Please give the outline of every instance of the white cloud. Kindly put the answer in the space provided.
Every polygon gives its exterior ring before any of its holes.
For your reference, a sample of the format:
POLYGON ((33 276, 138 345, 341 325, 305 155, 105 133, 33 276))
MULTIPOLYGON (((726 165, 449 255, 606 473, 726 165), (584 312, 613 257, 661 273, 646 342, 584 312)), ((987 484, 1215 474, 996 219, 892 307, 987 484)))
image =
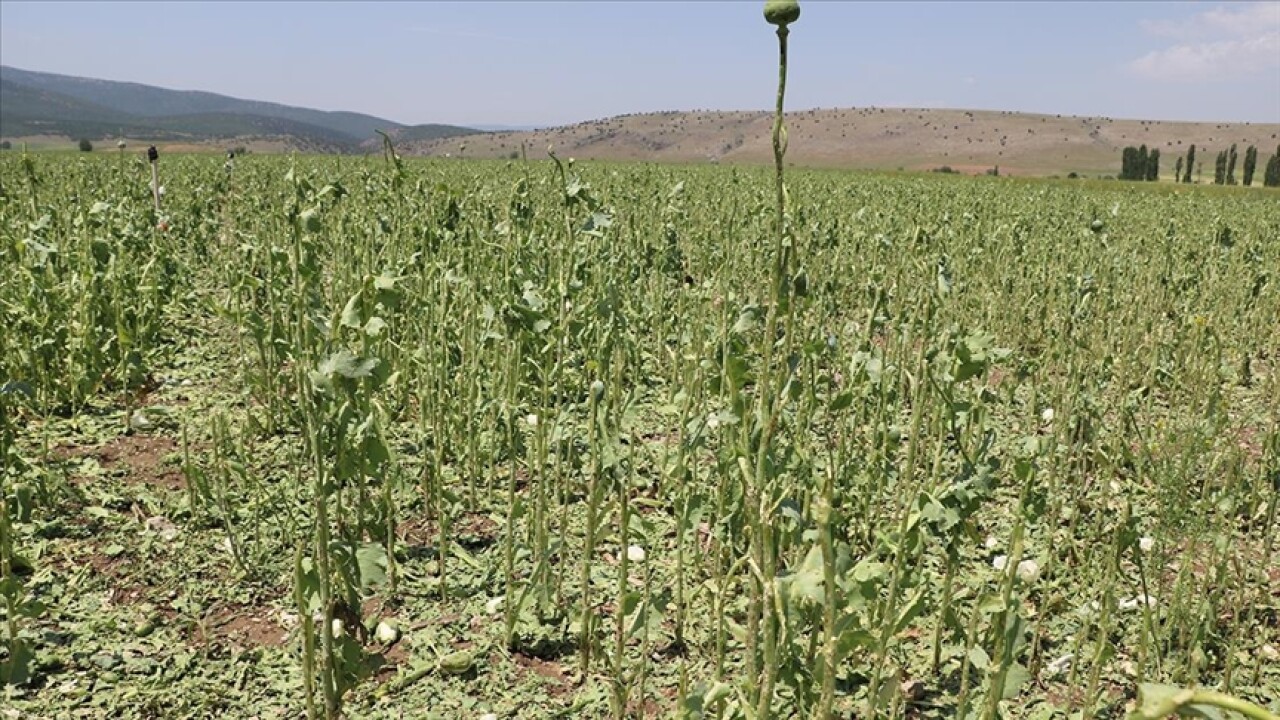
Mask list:
POLYGON ((1142 23, 1143 30, 1154 36, 1176 39, 1181 42, 1148 53, 1128 63, 1129 71, 1147 79, 1176 82, 1189 81, 1209 81, 1280 69, 1280 0, 1233 6, 1218 6, 1183 21, 1151 20, 1142 23))
POLYGON ((1139 21, 1140 28, 1152 36, 1179 39, 1202 39, 1216 35, 1249 36, 1255 34, 1263 34, 1270 30, 1280 29, 1280 2, 1274 0, 1233 5, 1221 5, 1184 20, 1150 19, 1139 21))
POLYGON ((1280 31, 1245 39, 1180 44, 1149 53, 1131 62, 1129 67, 1135 72, 1150 79, 1174 81, 1207 81, 1230 76, 1237 76, 1280 67, 1280 31))
POLYGON ((1207 24, 1217 29, 1234 35, 1247 36, 1257 33, 1280 30, 1280 2, 1273 1, 1247 4, 1238 10, 1232 10, 1225 7, 1218 7, 1208 11, 1201 16, 1207 24))

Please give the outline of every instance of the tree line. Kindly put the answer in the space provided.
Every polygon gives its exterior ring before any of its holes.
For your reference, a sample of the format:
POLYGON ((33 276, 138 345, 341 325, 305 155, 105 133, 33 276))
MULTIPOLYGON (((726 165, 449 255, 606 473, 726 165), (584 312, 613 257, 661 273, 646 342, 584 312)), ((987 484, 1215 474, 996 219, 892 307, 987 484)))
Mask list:
MULTIPOLYGON (((1122 164, 1119 180, 1156 181, 1159 177, 1160 153, 1158 149, 1150 149, 1144 144, 1138 147, 1128 146, 1122 150, 1122 164)), ((1214 185, 1237 185, 1236 167, 1239 158, 1236 144, 1232 144, 1230 148, 1219 152, 1215 158, 1214 185)), ((1196 164, 1196 146, 1191 144, 1185 157, 1178 156, 1175 167, 1175 182, 1191 183, 1193 173, 1200 169, 1196 164)), ((1239 185, 1251 186, 1257 169, 1258 152, 1255 146, 1250 145, 1245 151, 1239 185)), ((1280 187, 1280 145, 1268 161, 1263 172, 1263 186, 1268 187, 1280 187)))
POLYGON ((1131 146, 1124 148, 1122 155, 1122 167, 1119 178, 1123 180, 1154 181, 1158 180, 1160 153, 1158 149, 1148 150, 1147 146, 1144 144, 1136 148, 1131 146))

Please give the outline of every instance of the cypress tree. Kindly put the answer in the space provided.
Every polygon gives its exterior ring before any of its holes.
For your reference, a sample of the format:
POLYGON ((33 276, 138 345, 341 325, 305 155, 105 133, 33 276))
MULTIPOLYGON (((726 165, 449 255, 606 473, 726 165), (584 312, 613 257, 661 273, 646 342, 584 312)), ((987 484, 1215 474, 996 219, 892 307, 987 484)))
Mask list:
POLYGON ((1278 146, 1274 155, 1269 160, 1265 168, 1264 177, 1264 187, 1280 187, 1280 146, 1278 146))
POLYGON ((1237 159, 1237 151, 1235 143, 1230 146, 1228 157, 1228 161, 1226 173, 1226 185, 1236 185, 1235 170, 1237 159))
POLYGON ((1175 182, 1182 182, 1183 175, 1182 171, 1184 164, 1184 158, 1180 155, 1177 159, 1175 169, 1175 182))
POLYGON ((1227 151, 1219 151, 1215 161, 1215 170, 1214 183, 1220 185, 1225 185, 1227 161, 1227 151))
POLYGON ((1159 175, 1159 163, 1160 153, 1158 149, 1151 149, 1148 155, 1147 162, 1144 171, 1144 179, 1150 182, 1154 182, 1158 181, 1159 175))
POLYGON ((1188 184, 1192 182, 1192 174, 1195 164, 1196 147, 1193 143, 1189 149, 1187 156, 1187 161, 1185 166, 1186 172, 1183 182, 1188 184))
POLYGON ((1246 150, 1243 168, 1243 173, 1242 184, 1247 187, 1251 186, 1257 163, 1257 150, 1255 146, 1251 145, 1246 150))
POLYGON ((1142 180, 1145 178, 1148 159, 1148 147, 1143 143, 1139 148, 1135 160, 1134 172, 1131 179, 1138 180, 1142 180))
POLYGON ((1122 166, 1118 177, 1122 180, 1127 180, 1131 179, 1135 162, 1136 149, 1131 146, 1126 146, 1122 152, 1122 166))

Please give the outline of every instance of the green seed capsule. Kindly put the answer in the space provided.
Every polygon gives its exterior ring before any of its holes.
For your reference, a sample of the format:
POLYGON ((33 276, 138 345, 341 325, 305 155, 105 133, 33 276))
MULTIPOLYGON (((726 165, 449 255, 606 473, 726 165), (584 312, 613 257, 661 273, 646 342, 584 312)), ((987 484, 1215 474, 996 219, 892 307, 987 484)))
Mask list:
POLYGON ((785 26, 798 20, 800 13, 800 8, 798 0, 765 0, 764 15, 767 22, 774 25, 785 26))
POLYGON ((471 669, 475 663, 475 657, 471 652, 463 650, 451 653, 438 659, 438 669, 445 674, 457 675, 465 673, 471 669))

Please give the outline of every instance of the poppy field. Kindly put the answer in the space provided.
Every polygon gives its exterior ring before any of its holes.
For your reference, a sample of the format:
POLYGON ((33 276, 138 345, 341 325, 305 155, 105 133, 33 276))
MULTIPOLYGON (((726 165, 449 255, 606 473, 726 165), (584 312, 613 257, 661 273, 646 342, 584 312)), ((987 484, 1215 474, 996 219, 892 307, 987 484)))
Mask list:
POLYGON ((1107 718, 1142 712, 1185 688, 1204 691, 1221 717, 1267 717, 1280 707, 1280 377, 1280 202, 1267 190, 787 170, 783 225, 771 169, 585 164, 554 156, 507 162, 403 160, 390 147, 382 158, 161 157, 162 207, 157 215, 145 156, 0 156, 0 510, 0 663, 4 717, 912 717, 1107 718))

